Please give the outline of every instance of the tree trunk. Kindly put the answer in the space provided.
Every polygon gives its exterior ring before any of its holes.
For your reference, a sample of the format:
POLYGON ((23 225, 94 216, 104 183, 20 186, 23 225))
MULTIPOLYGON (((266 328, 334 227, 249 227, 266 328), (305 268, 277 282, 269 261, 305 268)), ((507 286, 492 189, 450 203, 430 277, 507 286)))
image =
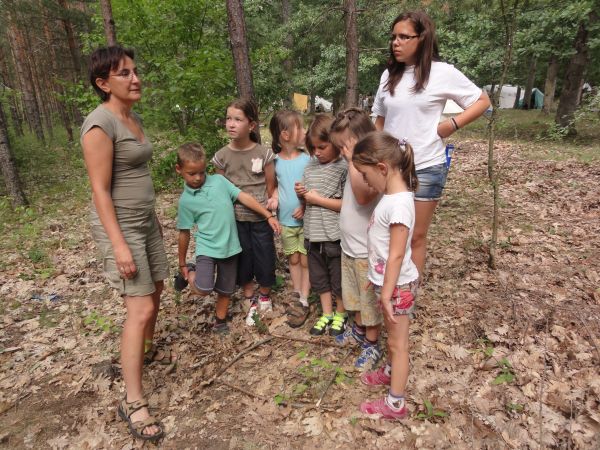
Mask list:
POLYGON ((115 23, 113 19, 112 13, 111 0, 100 0, 101 7, 103 19, 104 29, 105 34, 108 46, 113 46, 117 45, 117 40, 115 27, 115 23))
POLYGON ((240 97, 245 98, 255 99, 251 66, 249 56, 248 42, 246 35, 246 28, 242 0, 226 0, 229 34, 232 51, 238 91, 240 97))
POLYGON ((16 166, 13 158, 8 135, 6 122, 2 106, 0 103, 0 169, 4 178, 7 191, 12 203, 13 207, 28 205, 27 200, 21 186, 16 166))
POLYGON ((596 21, 598 16, 593 9, 588 16, 588 21, 580 23, 574 44, 576 52, 571 58, 568 64, 563 83, 563 87, 560 98, 555 119, 555 122, 560 126, 567 129, 567 134, 575 136, 576 132, 574 121, 574 115, 579 103, 581 88, 585 70, 589 61, 588 36, 588 28, 596 21))
POLYGON ((26 119, 39 140, 44 141, 44 135, 41 117, 36 98, 33 83, 33 75, 30 67, 28 63, 29 60, 21 31, 14 20, 14 16, 9 11, 8 15, 10 24, 9 28, 10 44, 14 51, 15 67, 21 85, 26 113, 26 119))
POLYGON ((536 73, 537 63, 537 57, 532 56, 529 68, 528 76, 524 94, 523 109, 531 109, 532 107, 531 100, 531 96, 536 73))
MULTIPOLYGON (((293 88, 292 84, 293 70, 293 62, 291 56, 294 44, 293 36, 291 32, 286 32, 286 35, 284 43, 286 49, 288 53, 283 63, 285 83, 284 105, 288 108, 292 106, 293 88)), ((292 14, 292 9, 291 0, 282 0, 282 21, 284 30, 287 30, 292 14)))
POLYGON ((345 104, 345 108, 358 106, 358 64, 359 56, 357 26, 357 13, 356 0, 344 0, 345 23, 346 37, 346 81, 345 104))
POLYGON ((519 109, 520 105, 521 91, 521 87, 519 86, 517 86, 517 88, 515 100, 513 106, 514 109, 519 109))
POLYGON ((554 105, 554 99, 558 69, 559 68, 558 59, 556 55, 552 55, 549 61, 546 76, 544 91, 544 102, 542 110, 544 114, 549 114, 554 105))
MULTIPOLYGON (((73 64, 73 69, 72 73, 74 78, 73 81, 77 81, 81 72, 81 65, 79 55, 79 51, 75 40, 75 36, 71 22, 66 17, 59 20, 62 24, 67 38, 67 42, 69 50, 73 64)), ((68 6, 66 0, 58 0, 58 4, 62 7, 66 14, 68 11, 68 6)))

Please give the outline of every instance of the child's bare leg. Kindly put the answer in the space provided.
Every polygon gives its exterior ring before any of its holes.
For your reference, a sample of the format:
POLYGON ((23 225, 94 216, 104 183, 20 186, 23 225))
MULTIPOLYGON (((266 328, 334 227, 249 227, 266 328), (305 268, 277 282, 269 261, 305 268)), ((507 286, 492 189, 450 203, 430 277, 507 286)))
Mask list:
POLYGON ((345 309, 343 304, 343 300, 341 296, 340 294, 340 296, 336 296, 336 312, 341 313, 339 314, 345 313, 345 309))
POLYGON ((243 285, 243 289, 244 295, 247 299, 249 299, 254 296, 255 288, 254 283, 255 282, 251 281, 243 285))
POLYGON ((331 315, 333 312, 332 300, 332 296, 330 291, 323 293, 320 294, 320 300, 324 316, 325 315, 331 315))
POLYGON ((230 296, 218 293, 217 297, 216 308, 216 315, 217 319, 224 320, 226 319, 227 314, 230 301, 230 296))
POLYGON ((301 278, 300 289, 300 295, 304 298, 308 298, 310 290, 310 286, 308 266, 308 262, 307 255, 300 254, 301 278))
POLYGON ((392 323, 386 320, 385 324, 388 331, 388 345, 391 362, 392 371, 391 378, 391 392, 397 396, 404 396, 409 373, 409 328, 410 320, 408 316, 405 315, 401 316, 396 316, 398 323, 392 323))
POLYGON ((366 326, 366 337, 369 341, 374 342, 378 340, 380 332, 381 326, 382 325, 376 325, 374 326, 366 326))
POLYGON ((296 252, 288 256, 289 269, 292 285, 294 291, 300 293, 301 289, 302 277, 302 268, 300 262, 300 253, 296 252))

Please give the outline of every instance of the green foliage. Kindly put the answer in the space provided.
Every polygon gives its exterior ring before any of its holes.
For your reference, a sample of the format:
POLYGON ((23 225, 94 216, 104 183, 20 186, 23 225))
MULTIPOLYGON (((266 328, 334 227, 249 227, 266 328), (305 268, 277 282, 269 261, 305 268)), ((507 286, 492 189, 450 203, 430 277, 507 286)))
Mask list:
POLYGON ((500 372, 497 376, 492 382, 492 384, 497 385, 505 383, 512 383, 515 379, 515 374, 513 369, 509 361, 504 357, 498 363, 498 367, 500 368, 500 372))
POLYGON ((445 411, 441 409, 436 409, 430 400, 425 399, 423 403, 423 408, 416 414, 415 418, 419 420, 426 420, 436 422, 434 421, 439 421, 447 417, 449 414, 445 411))
POLYGON ((95 311, 91 311, 83 320, 83 324, 86 329, 90 332, 94 334, 110 333, 114 333, 118 332, 118 327, 116 327, 111 319, 102 315, 95 311))

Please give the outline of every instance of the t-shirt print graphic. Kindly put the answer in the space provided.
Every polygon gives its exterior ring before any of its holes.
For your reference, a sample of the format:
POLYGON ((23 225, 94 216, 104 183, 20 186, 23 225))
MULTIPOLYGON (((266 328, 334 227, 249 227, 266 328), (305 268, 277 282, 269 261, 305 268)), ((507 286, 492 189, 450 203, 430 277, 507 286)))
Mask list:
POLYGON ((251 161, 252 165, 251 169, 253 173, 260 173, 262 172, 263 160, 262 158, 252 158, 251 161))

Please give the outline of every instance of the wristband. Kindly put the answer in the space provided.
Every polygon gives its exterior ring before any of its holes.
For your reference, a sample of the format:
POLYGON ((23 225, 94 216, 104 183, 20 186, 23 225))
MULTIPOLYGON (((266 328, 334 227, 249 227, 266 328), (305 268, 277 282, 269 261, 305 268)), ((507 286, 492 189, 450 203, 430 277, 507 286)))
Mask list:
POLYGON ((459 127, 454 117, 451 117, 450 119, 453 125, 455 131, 456 131, 460 128, 459 127))

